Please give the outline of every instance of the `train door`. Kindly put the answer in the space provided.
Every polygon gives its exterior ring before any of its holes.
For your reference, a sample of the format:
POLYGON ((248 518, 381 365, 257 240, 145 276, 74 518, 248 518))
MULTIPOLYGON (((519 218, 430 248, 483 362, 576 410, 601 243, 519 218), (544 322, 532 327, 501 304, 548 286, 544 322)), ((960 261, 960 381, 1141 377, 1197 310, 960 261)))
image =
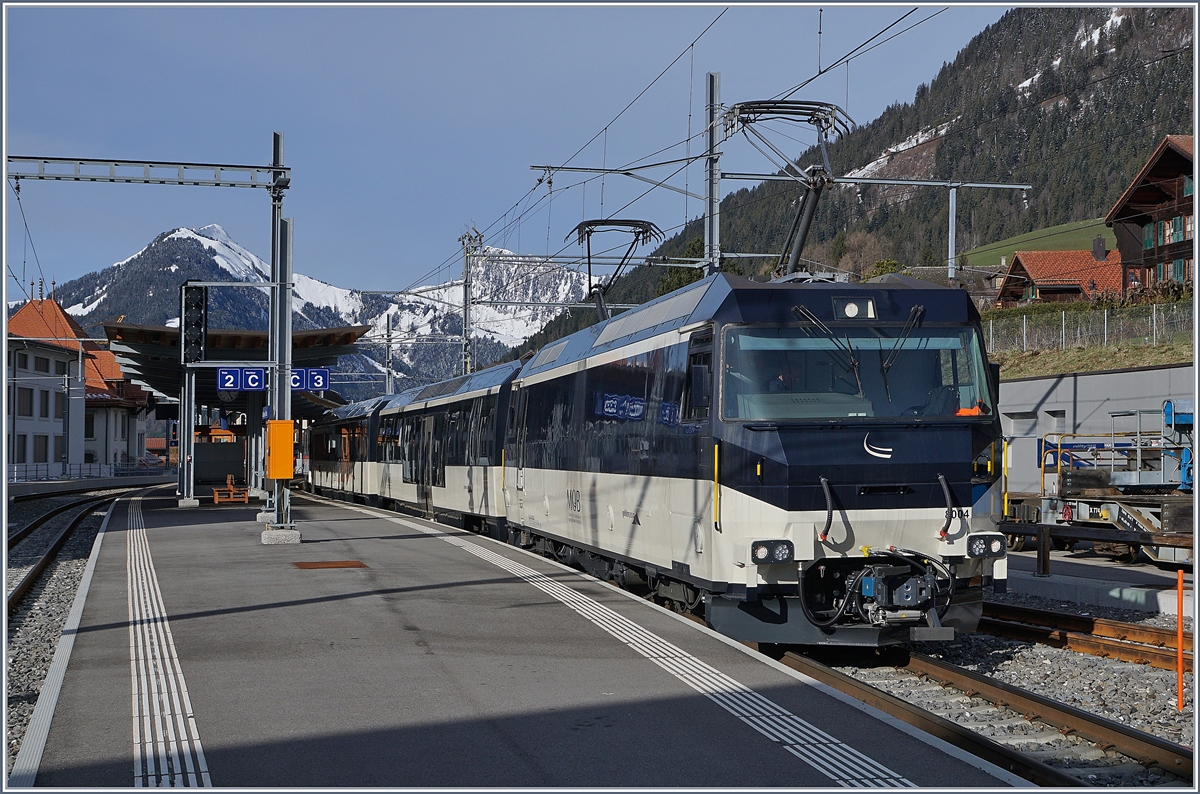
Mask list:
POLYGON ((705 549, 706 541, 715 520, 714 499, 716 492, 714 481, 713 397, 714 393, 713 358, 713 330, 709 328, 694 333, 689 340, 686 363, 684 392, 681 406, 680 425, 689 429, 685 437, 690 443, 685 458, 691 461, 689 475, 672 479, 670 487, 671 515, 671 551, 673 560, 686 563, 695 569, 705 549))
POLYGON ((525 483, 525 474, 524 469, 525 465, 527 430, 526 416, 528 389, 522 389, 518 397, 518 403, 516 417, 516 487, 518 491, 524 491, 525 483))
POLYGON ((433 512, 432 495, 433 473, 433 447, 434 415, 427 415, 420 419, 419 432, 417 478, 416 476, 417 492, 417 503, 424 514, 431 517, 433 512))
POLYGON ((342 426, 340 430, 339 480, 340 478, 339 489, 344 490, 351 490, 353 482, 352 444, 351 429, 347 426, 342 426))

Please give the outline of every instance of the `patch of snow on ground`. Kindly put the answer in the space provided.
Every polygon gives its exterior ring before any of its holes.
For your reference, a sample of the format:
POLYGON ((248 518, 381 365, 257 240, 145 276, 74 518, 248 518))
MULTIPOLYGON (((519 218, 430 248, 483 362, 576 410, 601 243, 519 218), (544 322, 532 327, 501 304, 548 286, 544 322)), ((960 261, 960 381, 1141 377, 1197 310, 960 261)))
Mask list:
POLYGON ((886 149, 880 157, 864 166, 847 172, 845 176, 860 178, 870 178, 880 171, 889 161, 891 156, 944 136, 953 124, 962 117, 957 115, 955 118, 936 127, 924 129, 909 137, 900 143, 886 149))
POLYGON ((214 224, 210 224, 195 230, 184 228, 178 229, 170 236, 185 239, 195 239, 211 252, 214 259, 220 267, 228 272, 238 281, 269 281, 270 265, 232 240, 221 226, 214 224))
POLYGON ((1042 72, 1039 71, 1030 78, 1017 85, 1017 91, 1024 94, 1028 95, 1030 92, 1032 84, 1040 79, 1042 72))
POLYGON ((165 327, 172 328, 178 328, 180 325, 180 317, 175 317, 166 320, 165 327))
POLYGON ((66 313, 76 316, 86 315, 98 306, 107 296, 107 292, 99 296, 95 301, 89 304, 79 303, 65 309, 66 313))
POLYGON ((339 288, 303 274, 293 273, 293 292, 302 304, 309 303, 319 307, 327 307, 337 312, 348 322, 353 322, 353 318, 363 309, 362 298, 351 290, 339 288))

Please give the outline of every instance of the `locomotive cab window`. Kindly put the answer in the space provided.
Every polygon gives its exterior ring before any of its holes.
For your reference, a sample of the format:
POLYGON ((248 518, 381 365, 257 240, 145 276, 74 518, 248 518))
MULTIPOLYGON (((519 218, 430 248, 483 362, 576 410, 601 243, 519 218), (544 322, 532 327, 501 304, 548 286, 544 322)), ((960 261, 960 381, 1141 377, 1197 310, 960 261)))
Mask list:
POLYGON ((765 421, 886 417, 954 418, 991 416, 996 403, 989 387, 985 361, 976 329, 967 326, 912 328, 906 335, 900 326, 861 325, 836 325, 830 335, 813 326, 731 327, 723 334, 723 419, 765 421))

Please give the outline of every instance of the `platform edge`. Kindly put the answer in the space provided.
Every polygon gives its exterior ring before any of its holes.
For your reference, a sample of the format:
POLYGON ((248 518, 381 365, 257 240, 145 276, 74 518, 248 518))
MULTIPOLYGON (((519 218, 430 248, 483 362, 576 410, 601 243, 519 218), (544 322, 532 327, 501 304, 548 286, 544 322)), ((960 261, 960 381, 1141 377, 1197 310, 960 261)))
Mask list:
POLYGON ((75 598, 65 624, 57 647, 14 762, 7 784, 7 788, 30 788, 34 785, 76 635, 79 627, 99 552, 111 518, 119 499, 113 501, 106 513, 96 537, 75 598))

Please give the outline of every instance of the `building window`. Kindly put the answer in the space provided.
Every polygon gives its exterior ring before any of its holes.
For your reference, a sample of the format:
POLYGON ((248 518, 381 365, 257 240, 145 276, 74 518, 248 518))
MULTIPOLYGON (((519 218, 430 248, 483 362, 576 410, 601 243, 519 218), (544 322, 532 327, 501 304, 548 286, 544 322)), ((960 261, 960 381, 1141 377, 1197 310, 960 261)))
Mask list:
POLYGON ((34 463, 48 463, 49 437, 45 435, 34 435, 34 447, 33 451, 34 463))
POLYGON ((54 462, 66 462, 65 452, 64 437, 60 435, 56 435, 54 438, 54 462))
POLYGON ((1154 247, 1154 223, 1144 225, 1143 246, 1145 251, 1154 247))
POLYGON ((17 392, 17 415, 21 417, 33 417, 33 388, 18 387, 17 392))
POLYGON ((39 417, 45 419, 50 418, 50 392, 46 390, 40 390, 39 397, 39 417))
POLYGON ((1171 225, 1171 242, 1175 243, 1184 241, 1184 220, 1182 216, 1172 218, 1171 225))
POLYGON ((14 462, 18 464, 23 464, 27 463, 27 448, 26 435, 22 434, 15 435, 14 456, 14 462))
POLYGON ((54 401, 55 405, 54 412, 54 418, 60 420, 64 418, 66 410, 66 394, 62 392, 55 392, 55 397, 54 401))
POLYGON ((1193 181, 1192 177, 1186 176, 1184 177, 1183 196, 1189 196, 1193 195, 1194 188, 1193 181))
POLYGON ((120 440, 127 440, 129 418, 128 414, 121 414, 121 421, 119 426, 120 434, 120 440))
POLYGON ((35 371, 45 373, 49 373, 50 369, 50 362, 48 358, 40 357, 35 357, 35 371))
POLYGON ((95 415, 93 411, 87 411, 85 415, 84 434, 85 439, 91 440, 95 440, 95 415))
POLYGON ((17 353, 16 355, 18 368, 27 370, 29 368, 28 359, 28 355, 25 353, 17 353))
POLYGON ((89 464, 96 463, 96 455, 94 451, 85 451, 84 458, 84 463, 89 464))
POLYGON ((68 362, 64 361, 55 361, 55 375, 68 375, 68 362))

